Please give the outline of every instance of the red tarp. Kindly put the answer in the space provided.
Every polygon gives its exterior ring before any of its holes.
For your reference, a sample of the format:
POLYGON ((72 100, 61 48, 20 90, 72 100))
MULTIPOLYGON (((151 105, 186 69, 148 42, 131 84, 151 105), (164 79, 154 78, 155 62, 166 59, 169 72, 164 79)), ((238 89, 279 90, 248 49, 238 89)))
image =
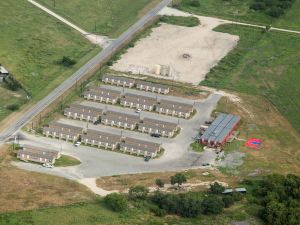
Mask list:
POLYGON ((249 138, 245 144, 245 146, 256 149, 259 149, 261 147, 262 141, 262 140, 254 138, 250 138, 250 140, 249 138))

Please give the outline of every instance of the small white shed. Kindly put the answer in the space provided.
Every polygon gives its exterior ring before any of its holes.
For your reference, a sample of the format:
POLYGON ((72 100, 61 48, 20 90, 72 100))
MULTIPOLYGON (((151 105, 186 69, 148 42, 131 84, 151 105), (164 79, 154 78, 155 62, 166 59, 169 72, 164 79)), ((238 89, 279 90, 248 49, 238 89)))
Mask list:
POLYGON ((9 75, 9 72, 2 66, 0 66, 0 82, 3 82, 3 79, 9 75))

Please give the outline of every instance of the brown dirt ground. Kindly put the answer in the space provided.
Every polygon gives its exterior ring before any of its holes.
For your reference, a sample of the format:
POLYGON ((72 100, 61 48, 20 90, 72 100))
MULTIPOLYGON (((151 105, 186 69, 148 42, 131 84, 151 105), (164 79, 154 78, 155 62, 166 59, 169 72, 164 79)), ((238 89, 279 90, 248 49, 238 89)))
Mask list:
POLYGON ((10 165, 11 157, 11 151, 9 145, 1 146, 0 153, 0 212, 7 212, 40 208, 52 206, 58 206, 80 202, 91 201, 94 199, 94 195, 85 187, 79 183, 58 177, 21 170, 10 165))

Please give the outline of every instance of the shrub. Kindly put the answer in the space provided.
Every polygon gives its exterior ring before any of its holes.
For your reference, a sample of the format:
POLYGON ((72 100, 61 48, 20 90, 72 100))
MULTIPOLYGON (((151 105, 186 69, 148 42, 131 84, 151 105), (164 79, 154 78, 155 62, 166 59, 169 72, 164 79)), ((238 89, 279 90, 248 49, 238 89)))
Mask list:
POLYGON ((104 198, 104 200, 105 204, 114 211, 118 212, 123 211, 125 211, 127 209, 128 205, 127 199, 122 195, 117 193, 113 193, 108 195, 104 198))
POLYGON ((148 188, 147 188, 143 186, 137 185, 139 186, 131 187, 129 190, 129 198, 132 200, 144 200, 146 199, 149 192, 148 188))
POLYGON ((156 179, 155 184, 160 188, 164 187, 164 182, 160 179, 156 179))
POLYGON ((15 104, 8 105, 6 108, 11 111, 15 111, 19 110, 20 106, 19 105, 15 103, 15 104))
POLYGON ((76 61, 66 56, 62 56, 64 57, 59 61, 59 65, 60 64, 66 67, 70 67, 76 64, 76 61))
POLYGON ((232 196, 230 195, 227 195, 225 196, 222 197, 223 204, 224 202, 224 207, 227 208, 228 208, 234 204, 234 200, 232 196))
POLYGON ((193 7, 199 7, 200 5, 200 1, 198 0, 190 0, 190 5, 193 7))
POLYGON ((203 212, 206 214, 219 214, 223 211, 224 205, 223 201, 219 198, 216 196, 209 196, 205 198, 202 203, 203 212))
POLYGON ((216 194, 222 194, 223 191, 224 193, 225 188, 226 187, 224 187, 220 184, 217 182, 213 182, 215 183, 210 185, 210 189, 211 193, 216 194))
POLYGON ((165 210, 161 208, 156 205, 151 205, 150 207, 150 211, 154 213, 154 215, 159 217, 163 217, 167 214, 166 210, 165 210))

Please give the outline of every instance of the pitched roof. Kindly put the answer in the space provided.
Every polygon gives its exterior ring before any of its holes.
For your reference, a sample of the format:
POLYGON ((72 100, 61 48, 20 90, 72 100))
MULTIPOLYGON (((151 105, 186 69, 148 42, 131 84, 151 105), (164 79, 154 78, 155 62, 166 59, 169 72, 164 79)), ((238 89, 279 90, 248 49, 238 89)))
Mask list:
POLYGON ((136 123, 138 123, 140 121, 140 117, 137 115, 128 114, 120 112, 112 111, 108 110, 102 117, 102 119, 106 119, 111 120, 118 122, 136 123))
POLYGON ((163 99, 159 102, 161 103, 157 106, 165 109, 174 110, 180 112, 191 112, 193 110, 193 106, 194 105, 185 103, 177 102, 163 99))
POLYGON ((83 140, 87 138, 88 139, 106 143, 113 144, 120 142, 121 136, 122 135, 118 135, 105 132, 89 129, 88 129, 86 134, 82 135, 82 138, 83 140))
POLYGON ((216 119, 213 122, 206 130, 201 137, 202 140, 206 140, 210 142, 220 143, 224 141, 224 140, 240 120, 239 116, 232 115, 230 114, 220 113, 216 119))
POLYGON ((83 128, 75 126, 64 124, 57 122, 51 122, 49 125, 49 127, 44 127, 44 130, 47 130, 51 132, 57 132, 65 134, 72 134, 77 135, 83 132, 83 128))
POLYGON ((144 96, 130 93, 126 93, 123 98, 122 101, 126 100, 126 101, 135 103, 136 104, 153 105, 155 105, 157 102, 156 98, 144 96))
POLYGON ((152 87, 158 88, 156 89, 160 88, 164 90, 168 90, 170 88, 164 85, 159 84, 145 81, 139 80, 137 81, 136 82, 137 86, 142 85, 152 87))
POLYGON ((122 146, 139 150, 143 151, 152 152, 150 153, 155 153, 159 150, 160 144, 152 142, 145 141, 143 140, 126 137, 125 140, 125 142, 122 142, 121 145, 122 146))
POLYGON ((57 151, 44 148, 31 146, 29 145, 25 145, 22 150, 21 148, 18 152, 18 154, 22 154, 29 155, 33 157, 45 158, 48 159, 52 160, 58 157, 59 152, 57 151))
POLYGON ((92 116, 96 117, 102 114, 103 110, 95 107, 91 107, 77 104, 73 104, 75 105, 72 105, 68 108, 65 109, 65 113, 71 112, 72 113, 82 114, 88 116, 92 116))
POLYGON ((102 80, 103 82, 106 78, 110 80, 114 79, 116 81, 131 83, 135 83, 135 80, 130 78, 120 76, 108 75, 104 75, 102 76, 102 80))
POLYGON ((145 117, 143 120, 143 123, 140 124, 140 126, 148 127, 149 128, 156 129, 164 131, 168 131, 171 132, 176 129, 178 125, 175 123, 168 122, 154 119, 145 117))
POLYGON ((94 95, 99 97, 112 98, 117 98, 121 96, 121 91, 115 90, 110 89, 105 87, 100 86, 92 86, 94 87, 90 87, 90 89, 84 93, 87 94, 94 95))

